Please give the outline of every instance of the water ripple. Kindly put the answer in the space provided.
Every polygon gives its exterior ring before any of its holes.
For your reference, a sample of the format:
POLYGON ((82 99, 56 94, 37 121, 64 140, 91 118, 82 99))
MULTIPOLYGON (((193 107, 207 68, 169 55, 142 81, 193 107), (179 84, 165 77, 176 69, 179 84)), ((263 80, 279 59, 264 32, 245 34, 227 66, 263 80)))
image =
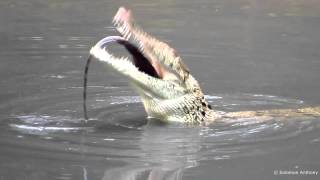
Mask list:
MULTIPOLYGON (((82 101, 80 97, 82 90, 82 86, 72 86, 60 89, 61 93, 55 93, 51 95, 45 94, 26 98, 22 101, 11 101, 11 105, 18 109, 22 102, 26 101, 34 105, 28 113, 12 114, 10 119, 6 121, 12 132, 6 134, 7 138, 2 138, 1 143, 18 151, 40 151, 44 153, 54 152, 51 156, 55 154, 68 154, 69 159, 75 158, 69 154, 82 154, 88 159, 99 159, 105 161, 117 161, 129 163, 126 167, 137 173, 139 166, 141 171, 151 171, 156 168, 165 167, 174 172, 178 172, 182 168, 189 168, 198 166, 200 161, 204 160, 223 161, 243 157, 250 157, 258 155, 267 154, 282 148, 282 146, 275 148, 267 144, 281 142, 314 130, 320 128, 319 121, 306 121, 302 120, 280 121, 276 119, 265 121, 250 118, 225 122, 218 122, 207 127, 191 127, 180 125, 161 125, 152 123, 147 119, 139 96, 129 95, 127 87, 118 92, 119 86, 111 86, 93 85, 89 87, 91 95, 88 100, 90 120, 84 121, 82 114, 82 101), (26 148, 18 150, 21 146, 26 148)), ((265 95, 206 95, 207 99, 215 106, 223 105, 234 108, 243 106, 247 108, 271 106, 301 106, 301 101, 288 99, 265 95), (264 103, 255 103, 259 101, 264 103)), ((117 168, 105 172, 106 176, 111 175, 121 169, 117 168)), ((318 143, 320 139, 314 138, 310 143, 318 143)), ((5 109, 6 105, 1 104, 0 108, 5 109)), ((59 76, 50 74, 47 77, 53 76, 59 76)))

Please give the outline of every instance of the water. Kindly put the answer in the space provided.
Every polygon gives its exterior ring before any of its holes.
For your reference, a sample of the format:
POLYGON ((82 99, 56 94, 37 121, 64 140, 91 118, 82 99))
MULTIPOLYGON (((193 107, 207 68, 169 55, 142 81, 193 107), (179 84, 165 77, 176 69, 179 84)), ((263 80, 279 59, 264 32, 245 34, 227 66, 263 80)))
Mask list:
POLYGON ((126 79, 97 62, 93 62, 90 69, 88 93, 88 105, 90 120, 84 122, 82 108, 82 82, 83 70, 89 48, 98 40, 105 36, 117 34, 111 24, 111 20, 118 7, 122 5, 132 8, 137 19, 147 31, 168 42, 177 49, 195 77, 199 80, 211 104, 218 109, 228 111, 297 107, 320 104, 319 88, 320 56, 319 52, 320 8, 318 1, 276 1, 248 0, 234 1, 210 0, 192 1, 104 1, 100 0, 86 1, 48 1, 32 0, 26 2, 2 0, 0 4, 0 57, 1 61, 0 68, 0 180, 30 179, 78 179, 90 180, 99 179, 109 180, 118 179, 247 179, 319 179, 319 175, 274 175, 280 171, 298 171, 302 170, 319 171, 320 167, 320 119, 316 118, 309 120, 294 118, 283 121, 274 120, 263 122, 255 119, 215 124, 208 127, 189 127, 160 124, 153 120, 148 121, 139 98, 127 84, 126 79))

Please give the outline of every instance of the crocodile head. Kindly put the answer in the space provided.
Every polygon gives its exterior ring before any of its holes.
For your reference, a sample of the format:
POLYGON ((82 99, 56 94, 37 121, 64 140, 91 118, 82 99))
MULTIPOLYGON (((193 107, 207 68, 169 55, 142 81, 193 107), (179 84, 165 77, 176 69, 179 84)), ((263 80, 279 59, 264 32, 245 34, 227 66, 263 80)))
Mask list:
POLYGON ((127 77, 134 88, 140 95, 146 111, 149 117, 156 118, 166 122, 171 121, 187 123, 188 124, 205 124, 219 117, 218 113, 212 110, 205 99, 200 87, 198 83, 190 73, 188 69, 181 59, 176 53, 174 49, 170 47, 165 43, 160 41, 143 31, 135 22, 130 11, 122 7, 120 7, 113 20, 115 27, 122 36, 110 36, 100 40, 90 51, 89 53, 101 61, 105 62, 114 69, 123 75, 127 77), (107 44, 111 42, 116 42, 124 46, 132 56, 132 61, 125 57, 120 58, 113 55, 106 49, 107 44))

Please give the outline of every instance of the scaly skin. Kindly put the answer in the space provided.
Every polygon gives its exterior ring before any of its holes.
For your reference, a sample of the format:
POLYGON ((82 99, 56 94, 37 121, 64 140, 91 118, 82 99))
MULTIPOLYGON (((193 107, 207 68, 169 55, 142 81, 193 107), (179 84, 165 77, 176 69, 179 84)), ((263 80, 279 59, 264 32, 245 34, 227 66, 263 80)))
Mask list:
POLYGON ((160 41, 143 31, 134 21, 130 11, 122 7, 120 7, 114 18, 113 22, 117 29, 123 37, 114 37, 119 42, 130 44, 138 52, 147 59, 154 69, 158 77, 155 77, 145 72, 140 71, 139 68, 126 58, 117 58, 110 54, 104 47, 105 40, 101 40, 90 50, 90 54, 103 61, 128 78, 130 82, 142 98, 143 103, 148 116, 156 118, 166 122, 178 122, 195 125, 206 125, 217 120, 243 118, 265 117, 269 118, 280 117, 309 117, 320 116, 320 107, 295 109, 269 110, 253 111, 231 112, 221 112, 213 110, 205 99, 199 84, 194 77, 190 74, 188 69, 181 59, 176 53, 174 49, 170 47, 165 43, 160 41))

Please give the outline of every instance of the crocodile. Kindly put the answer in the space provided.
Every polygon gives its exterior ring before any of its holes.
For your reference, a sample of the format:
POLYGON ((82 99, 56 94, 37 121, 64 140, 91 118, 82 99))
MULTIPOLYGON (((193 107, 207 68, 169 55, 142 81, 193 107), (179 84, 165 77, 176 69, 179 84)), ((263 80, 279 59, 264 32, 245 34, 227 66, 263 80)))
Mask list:
POLYGON ((121 74, 127 77, 131 85, 141 97, 145 110, 149 117, 155 118, 165 122, 175 122, 193 125, 207 125, 218 120, 241 118, 270 117, 320 117, 320 107, 309 107, 293 109, 281 109, 252 111, 226 112, 215 110, 210 106, 203 93, 197 80, 191 75, 189 70, 175 50, 166 43, 159 40, 144 31, 135 21, 130 10, 120 7, 113 19, 113 24, 121 36, 110 36, 101 40, 91 48, 88 62, 93 57, 107 64, 121 74), (127 57, 116 57, 108 51, 107 47, 110 42, 115 42, 124 46, 131 55, 132 61, 127 57))

